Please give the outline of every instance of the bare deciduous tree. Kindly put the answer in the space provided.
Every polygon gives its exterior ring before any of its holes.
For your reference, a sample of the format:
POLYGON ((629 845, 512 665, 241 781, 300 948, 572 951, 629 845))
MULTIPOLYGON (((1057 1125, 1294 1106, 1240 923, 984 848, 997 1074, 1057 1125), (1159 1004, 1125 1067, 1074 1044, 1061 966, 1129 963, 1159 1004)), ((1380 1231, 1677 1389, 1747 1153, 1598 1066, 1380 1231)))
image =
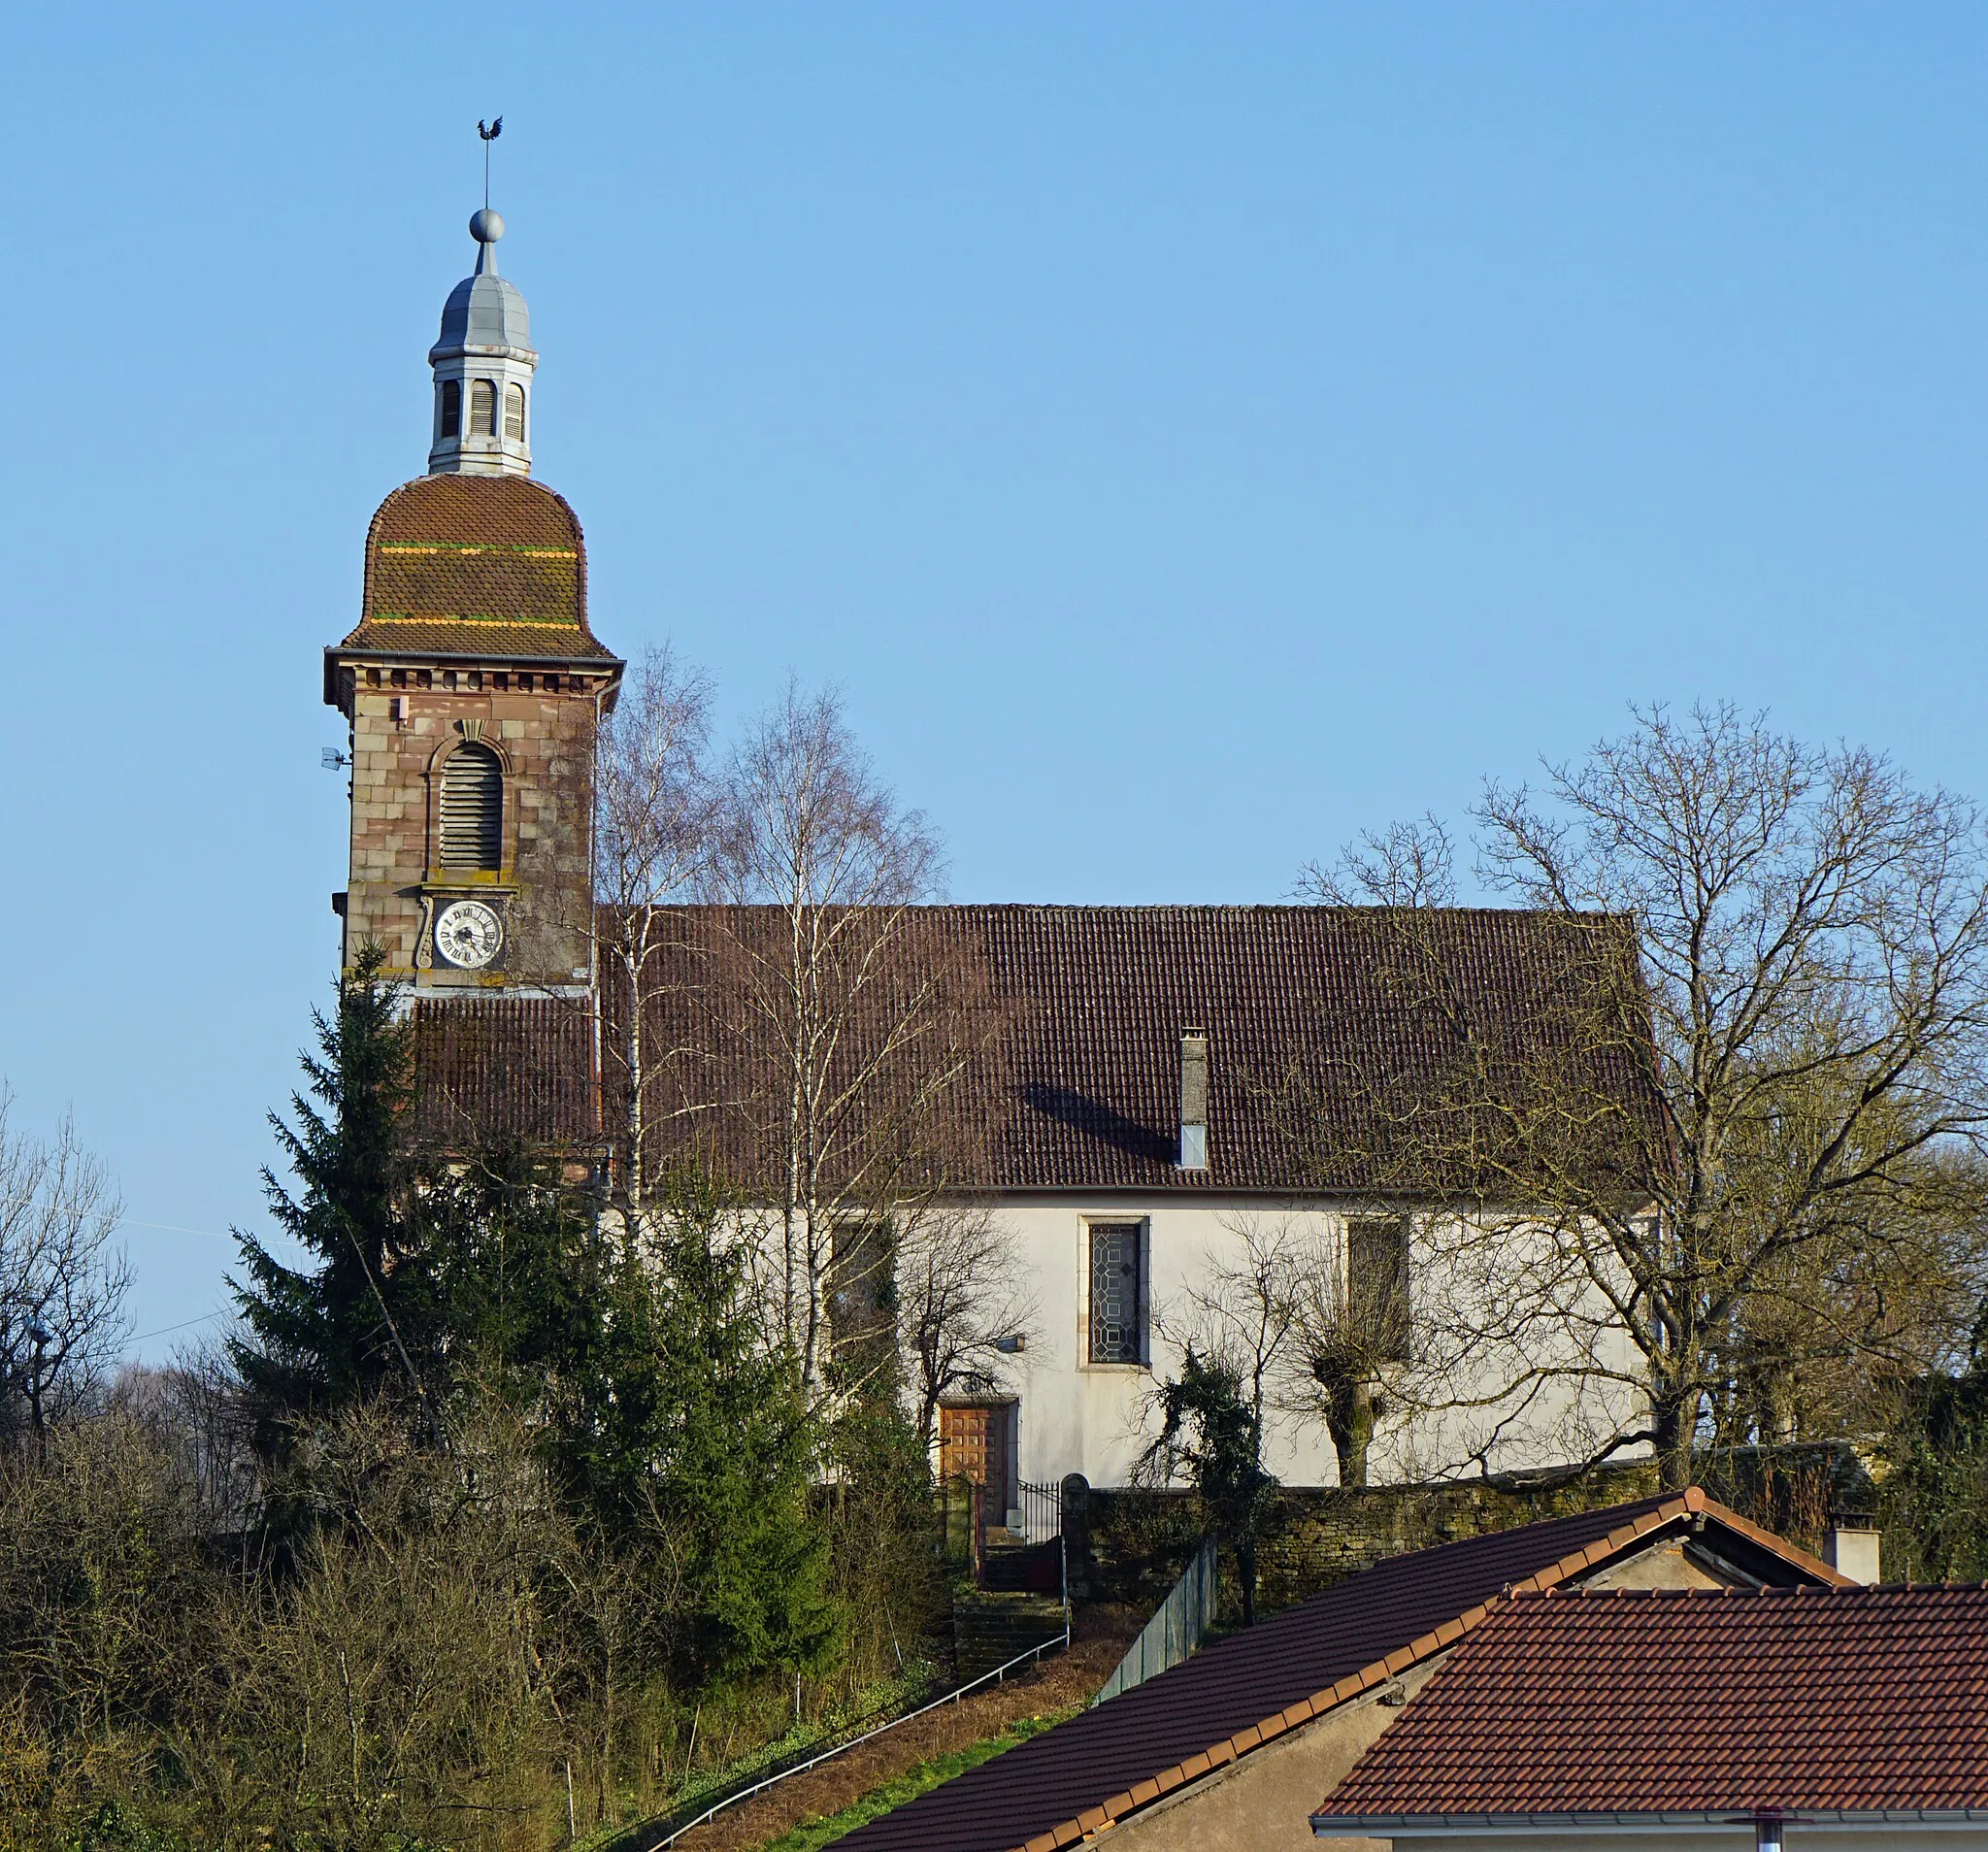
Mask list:
POLYGON ((835 1341, 829 1297, 853 1285, 837 1252, 865 1273, 882 1264, 888 1241, 850 1240, 850 1230, 901 1217, 910 1199, 935 1195, 946 1155, 934 1135, 940 1106, 988 1026, 974 1019, 967 964, 943 943, 908 947, 917 904, 934 896, 943 872, 939 843, 920 813, 903 810, 875 777, 832 692, 807 696, 792 685, 733 754, 725 779, 718 863, 724 971, 717 983, 738 1018, 731 1031, 757 1053, 763 1095, 741 1103, 761 1151, 759 1182, 771 1193, 769 1255, 780 1331, 800 1361, 810 1394, 823 1388, 835 1341))
POLYGON ((1313 860, 1300 872, 1298 894, 1328 905, 1348 906, 1430 907, 1450 905, 1454 898, 1454 845, 1447 828, 1431 813, 1411 822, 1395 822, 1383 832, 1368 831, 1342 848, 1332 865, 1313 860))
POLYGON ((1246 1214, 1221 1215, 1219 1225, 1235 1243, 1230 1254, 1216 1253, 1174 1300, 1155 1308, 1155 1334, 1163 1341, 1221 1364, 1237 1380, 1260 1428, 1295 1402, 1301 1344, 1300 1308, 1309 1274, 1338 1269, 1338 1254, 1309 1218, 1246 1214))
POLYGON ((1224 1214, 1219 1224, 1232 1242, 1159 1315, 1160 1336, 1222 1365, 1238 1381, 1262 1431, 1269 1433, 1295 1422, 1322 1421, 1333 1445, 1341 1485, 1366 1484, 1370 1447, 1393 1383, 1406 1377, 1406 1354, 1389 1282, 1357 1278, 1342 1217, 1327 1222, 1314 1212, 1273 1215, 1224 1214))
POLYGON ((699 981, 699 960, 683 930, 683 905, 698 898, 712 876, 715 799, 707 765, 710 690, 704 676, 681 669, 667 649, 651 648, 623 685, 617 705, 597 729, 594 759, 595 876, 586 931, 597 963, 594 995, 604 1079, 613 1120, 614 1194, 631 1226, 648 1205, 659 1116, 689 1109, 699 1090, 684 1088, 672 1066, 691 1057, 680 1045, 656 1045, 661 1024, 682 1016, 657 1008, 663 991, 699 981))
POLYGON ((970 953, 943 934, 916 931, 917 905, 936 889, 942 863, 932 832, 877 782, 832 694, 807 697, 792 687, 715 772, 709 763, 709 689, 659 650, 640 664, 597 736, 595 1000, 619 1212, 635 1226, 669 1156, 698 1149, 756 1207, 779 1337, 801 1360, 810 1391, 859 1386, 899 1353, 881 1335, 897 1321, 909 1355, 951 1384, 993 1340, 976 1322, 1018 1305, 991 1225, 947 1194, 960 1180, 958 1125, 943 1125, 943 1104, 972 1050, 987 1044, 995 1022, 970 953), (976 1273, 928 1292, 942 1251, 976 1273), (911 1288, 900 1306, 899 1268, 911 1288))
MULTIPOLYGON (((1982 1171, 1972 1155, 1988 1124, 1988 846, 1975 807, 1941 790, 1917 789, 1888 760, 1861 748, 1810 748, 1726 705, 1676 715, 1658 706, 1578 763, 1548 766, 1543 792, 1488 785, 1476 811, 1481 878, 1561 922, 1563 972, 1521 1044, 1474 1015, 1426 952, 1427 908, 1398 910, 1398 992, 1452 1052, 1445 1081, 1381 1111, 1420 1167, 1465 1180, 1478 1211, 1435 1226, 1434 1276, 1448 1282, 1451 1368, 1485 1390, 1479 1408, 1544 1407, 1548 1383, 1581 1401, 1592 1453, 1649 1442, 1670 1484, 1683 1483, 1706 1441, 1785 1439, 1826 1423, 1835 1410, 1801 1401, 1822 1372, 1920 1368, 1979 1296, 1982 1171), (1497 1348, 1518 1367, 1471 1374, 1497 1348)), ((1426 828, 1389 856, 1355 854, 1311 883, 1333 900, 1427 853, 1426 828)))
POLYGON ((66 1117, 51 1141, 15 1133, 10 1124, 13 1094, 0 1085, 0 1388, 6 1395, 0 1424, 17 1425, 23 1419, 40 1443, 51 1415, 77 1402, 99 1381, 123 1336, 122 1306, 129 1278, 125 1257, 111 1244, 123 1211, 102 1161, 81 1147, 66 1117))
POLYGON ((940 1403, 949 1395, 977 1396, 996 1393, 1006 1384, 1013 1354, 1024 1353, 1034 1332, 1040 1306, 1011 1234, 995 1209, 986 1205, 931 1203, 919 1206, 904 1219, 894 1257, 899 1342, 912 1364, 916 1430, 930 1447, 940 1403))
POLYGON ((520 1428, 500 1416, 465 1425, 454 1459, 414 1448, 392 1411, 360 1407, 315 1428, 298 1459, 318 1520, 302 1535, 293 1575, 256 1578, 215 1606, 200 1660, 183 1677, 193 1711, 181 1747, 206 1843, 258 1836, 281 1843, 382 1848, 447 1837, 498 1843, 493 1826, 541 1814, 545 1765, 583 1754, 587 1731, 562 1712, 561 1683, 572 1693, 561 1630, 547 1624, 550 1591, 571 1583, 579 1553, 520 1428))
MULTIPOLYGON (((188 1622, 209 1591, 195 1502, 149 1423, 115 1406, 54 1426, 44 1448, 0 1459, 0 1659, 8 1670, 10 1748, 38 1725, 70 1750, 48 1757, 45 1766, 59 1782, 62 1763, 102 1763, 115 1781, 121 1731, 136 1722, 155 1740, 156 1719, 187 1666, 188 1622)), ((29 1800, 26 1784, 7 1786, 9 1828, 29 1800)))
POLYGON ((204 1532, 211 1537, 245 1535, 253 1517, 262 1471, 255 1450, 255 1414, 222 1340, 211 1339, 183 1347, 166 1367, 124 1364, 116 1376, 108 1403, 112 1410, 142 1423, 191 1492, 204 1532))

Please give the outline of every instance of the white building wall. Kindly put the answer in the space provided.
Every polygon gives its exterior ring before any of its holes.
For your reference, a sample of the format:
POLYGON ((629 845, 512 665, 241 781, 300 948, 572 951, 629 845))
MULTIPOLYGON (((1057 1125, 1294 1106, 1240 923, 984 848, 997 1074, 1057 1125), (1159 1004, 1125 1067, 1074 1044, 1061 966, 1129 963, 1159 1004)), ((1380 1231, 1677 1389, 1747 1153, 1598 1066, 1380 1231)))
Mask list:
MULTIPOLYGON (((1019 1476, 1040 1484, 1080 1472, 1095 1486, 1122 1486, 1154 1430, 1147 1407, 1155 1382, 1178 1358, 1154 1337, 1155 1313, 1180 1303, 1188 1286, 1206 1278, 1212 1255, 1240 1247, 1239 1237, 1222 1223, 1246 1206, 1216 1207, 1156 1192, 1150 1196, 1096 1197, 1003 1206, 999 1212, 1019 1246, 1037 1296, 1037 1313, 1026 1353, 1011 1360, 1008 1390, 1018 1398, 1017 1437, 1019 1476), (1149 1361, 1147 1366, 1089 1363, 1089 1226, 1095 1221, 1136 1221, 1144 1224, 1145 1302, 1142 1308, 1149 1361)), ((1330 1442, 1320 1426, 1313 1435, 1278 1432, 1271 1437, 1266 1465, 1288 1484, 1331 1484, 1337 1480, 1330 1442)))
MULTIPOLYGON (((1150 1399, 1159 1379, 1177 1366, 1178 1354, 1155 1329, 1185 1310, 1185 1296, 1222 1257, 1241 1259, 1245 1220, 1292 1224, 1337 1246, 1349 1208, 1332 1202, 1296 1206, 1288 1199, 1224 1199, 1157 1192, 1009 1198, 998 1208, 1034 1284, 1037 1307, 1024 1353, 1006 1360, 1000 1391, 1018 1401, 1015 1430, 1019 1477, 1046 1484, 1077 1472, 1097 1486, 1122 1486, 1156 1429, 1150 1399), (1095 1221, 1136 1221, 1145 1226, 1145 1366, 1089 1362, 1089 1226, 1095 1221)), ((1462 1431, 1485 1422, 1451 1411, 1417 1423, 1384 1422, 1370 1455, 1371 1479, 1420 1477, 1461 1468, 1469 1452, 1462 1431)), ((1563 1463, 1578 1447, 1581 1428, 1570 1385, 1541 1391, 1499 1446, 1491 1463, 1500 1470, 1563 1463)), ((1323 1486, 1338 1482, 1336 1456, 1321 1417, 1273 1417, 1266 1438, 1266 1467, 1287 1485, 1323 1486)), ((1481 1360, 1475 1384, 1455 1383, 1457 1394, 1496 1382, 1498 1359, 1481 1360)), ((1431 1289, 1426 1277, 1418 1281, 1411 1248, 1410 1294, 1431 1289)))

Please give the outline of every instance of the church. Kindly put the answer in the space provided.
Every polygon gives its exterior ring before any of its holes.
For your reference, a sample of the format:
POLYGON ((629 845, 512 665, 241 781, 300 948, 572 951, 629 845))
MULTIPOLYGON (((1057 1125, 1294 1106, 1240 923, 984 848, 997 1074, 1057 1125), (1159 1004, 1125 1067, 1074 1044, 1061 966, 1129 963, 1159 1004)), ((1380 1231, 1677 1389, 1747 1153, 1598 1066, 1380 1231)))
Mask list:
MULTIPOLYGON (((984 1483, 990 1511, 1021 1511, 1024 1491, 1080 1472, 1096 1485, 1124 1484, 1150 1431, 1152 1389, 1179 1356, 1170 1330, 1210 1278, 1231 1277, 1255 1230, 1299 1228, 1332 1262, 1347 1315, 1367 1319, 1380 1386, 1428 1348, 1419 1334, 1446 1287, 1425 1273, 1417 1228, 1468 1212, 1438 1180, 1408 1177, 1359 1132, 1359 1103, 1432 1077, 1443 1055, 1405 1007, 1385 958, 1392 910, 1316 906, 921 906, 891 955, 908 966, 942 957, 977 974, 967 1009, 988 1031, 967 1040, 945 1108, 944 1198, 993 1219, 1020 1267, 1030 1316, 939 1400, 940 1465, 984 1483), (1296 1097, 1309 1125, 1339 1131, 1326 1146, 1292 1124, 1296 1097)), ((323 658, 323 698, 348 721, 351 793, 349 879, 337 896, 347 968, 377 943, 418 1023, 423 1111, 600 1154, 610 1147, 603 1037, 615 1005, 598 972, 591 805, 592 742, 616 700, 626 665, 593 630, 582 526, 567 501, 533 476, 534 350, 525 298, 497 265, 503 219, 485 207, 471 218, 476 269, 447 295, 435 346, 427 472, 388 493, 369 526, 359 621, 323 658)), ((1425 909, 1428 954, 1476 1036, 1527 1037, 1565 970, 1568 921, 1518 911, 1425 909)), ((1493 1439, 1462 1446, 1496 1468, 1541 1466, 1569 1458, 1571 1427, 1599 1419, 1571 1378, 1492 1418, 1493 1439)), ((1336 1484, 1341 1461, 1322 1419, 1273 1424, 1265 1463, 1288 1484, 1336 1484)), ((705 1009, 656 1027, 660 1042, 702 1048, 701 1076, 738 1073, 739 1017, 705 1009)), ((1375 1477, 1426 1474, 1441 1453, 1434 1418, 1395 1423, 1373 1454, 1375 1477)), ((738 1158, 738 1184, 753 1188, 748 1113, 714 1095, 706 1151, 738 1158)), ((741 933, 722 908, 685 909, 684 940, 741 933)), ((1627 1068, 1594 1081, 1625 1099, 1640 1082, 1627 1068)), ((1634 938, 1617 932, 1610 956, 1634 977, 1634 938)), ((653 1008, 682 1012, 690 985, 676 985, 653 1008)), ((887 1032, 857 1014, 845 1028, 854 1042, 887 1032)))

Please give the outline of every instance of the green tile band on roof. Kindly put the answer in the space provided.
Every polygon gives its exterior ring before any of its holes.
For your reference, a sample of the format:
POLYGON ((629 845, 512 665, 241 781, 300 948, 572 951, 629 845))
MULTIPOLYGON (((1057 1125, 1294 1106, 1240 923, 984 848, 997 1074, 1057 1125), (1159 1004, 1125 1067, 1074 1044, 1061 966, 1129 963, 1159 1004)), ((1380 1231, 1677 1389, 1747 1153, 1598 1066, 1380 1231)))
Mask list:
POLYGON ((446 625, 569 630, 580 631, 583 629, 577 620, 472 615, 457 613, 438 613, 426 615, 383 612, 369 613, 362 621, 366 623, 403 623, 429 626, 446 625))

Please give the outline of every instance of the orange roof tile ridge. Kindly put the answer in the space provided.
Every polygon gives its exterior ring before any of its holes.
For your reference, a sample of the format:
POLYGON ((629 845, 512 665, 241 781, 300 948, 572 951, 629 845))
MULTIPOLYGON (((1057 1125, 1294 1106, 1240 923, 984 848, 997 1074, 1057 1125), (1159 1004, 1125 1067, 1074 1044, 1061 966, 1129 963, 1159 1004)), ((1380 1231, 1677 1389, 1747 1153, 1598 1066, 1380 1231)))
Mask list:
POLYGON ((1822 1579, 1827 1585, 1837 1588, 1853 1588, 1861 1585, 1819 1558, 1753 1523, 1694 1486, 1687 1488, 1681 1496, 1688 1501, 1695 1493, 1699 1502, 1690 1507, 1694 1512, 1712 1518, 1748 1539, 1822 1579))

